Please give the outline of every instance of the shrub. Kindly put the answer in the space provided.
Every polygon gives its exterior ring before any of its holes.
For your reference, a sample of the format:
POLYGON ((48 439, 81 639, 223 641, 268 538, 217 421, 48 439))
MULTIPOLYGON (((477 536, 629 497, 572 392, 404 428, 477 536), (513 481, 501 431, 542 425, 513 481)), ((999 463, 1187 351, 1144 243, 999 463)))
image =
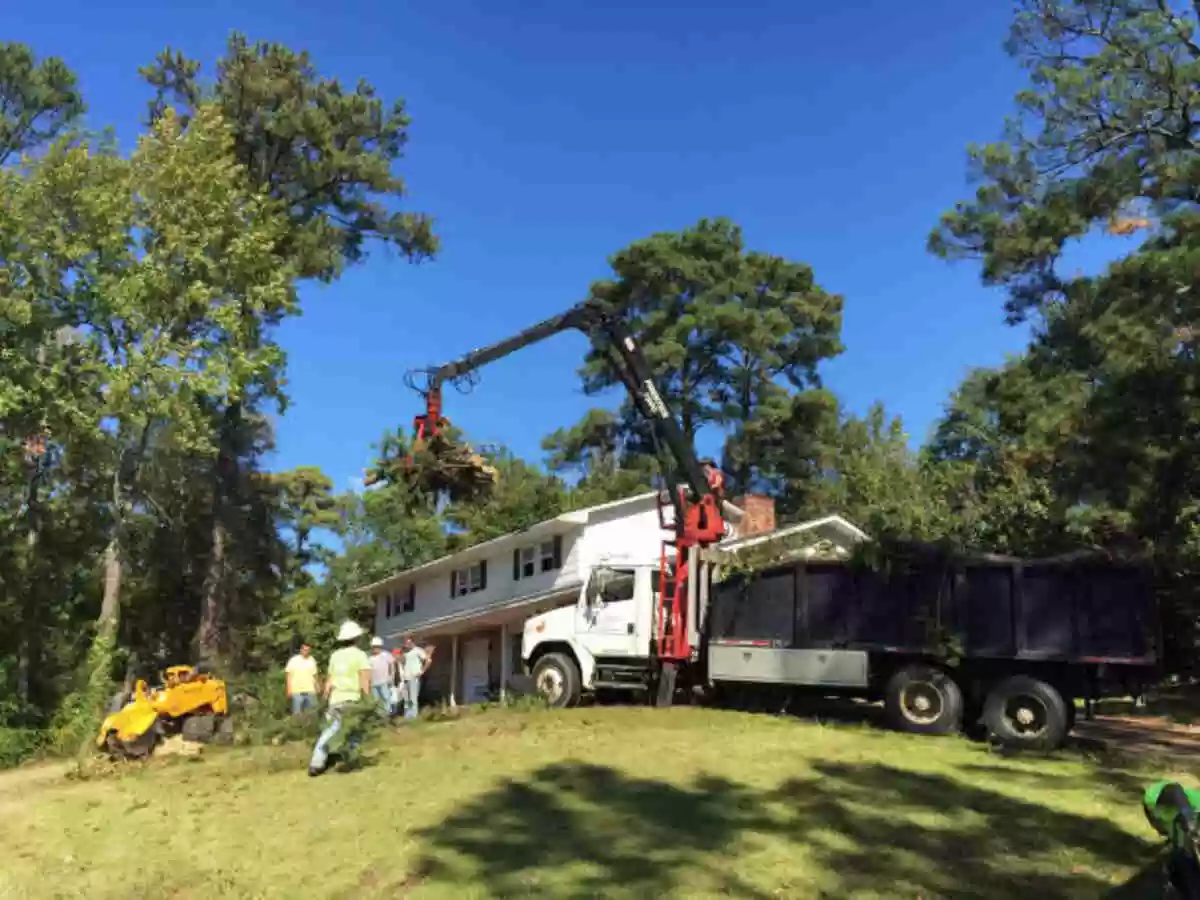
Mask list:
POLYGON ((45 733, 36 729, 8 727, 0 727, 0 769, 11 768, 34 757, 44 747, 45 733))

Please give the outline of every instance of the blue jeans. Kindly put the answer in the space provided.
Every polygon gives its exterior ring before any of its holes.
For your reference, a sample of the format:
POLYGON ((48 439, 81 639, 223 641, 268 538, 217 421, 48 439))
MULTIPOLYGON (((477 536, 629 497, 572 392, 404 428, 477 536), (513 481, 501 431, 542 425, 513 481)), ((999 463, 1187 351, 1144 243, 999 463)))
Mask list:
POLYGON ((315 708, 316 704, 316 698, 314 693, 294 693, 290 699, 292 715, 297 715, 307 710, 315 708))
POLYGON ((404 718, 417 718, 419 711, 419 705, 420 677, 408 677, 403 685, 403 689, 405 700, 405 707, 404 718))
POLYGON ((390 686, 386 684, 372 684, 371 689, 371 694, 374 699, 381 704, 385 712, 390 713, 391 711, 390 686))
MULTIPOLYGON (((343 723, 343 709, 341 705, 327 709, 326 715, 326 726, 318 738, 311 757, 309 765, 310 769, 324 770, 328 757, 328 745, 339 732, 343 723)), ((353 750, 358 746, 359 740, 356 736, 352 736, 347 742, 347 750, 353 750)))

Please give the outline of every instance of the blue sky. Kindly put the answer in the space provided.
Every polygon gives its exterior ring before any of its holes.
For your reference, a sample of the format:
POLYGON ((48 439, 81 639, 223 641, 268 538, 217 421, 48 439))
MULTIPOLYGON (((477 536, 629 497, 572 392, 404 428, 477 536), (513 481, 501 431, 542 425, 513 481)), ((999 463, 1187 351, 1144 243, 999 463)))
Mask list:
MULTIPOLYGON (((811 263, 822 286, 845 296, 844 354, 824 367, 825 380, 856 412, 881 399, 919 441, 969 367, 997 364, 1024 344, 1024 332, 1003 325, 1002 295, 979 287, 977 265, 944 263, 924 252, 925 237, 941 212, 966 194, 965 146, 997 137, 1023 75, 1001 50, 1012 6, 999 0, 895 2, 606 3, 441 0, 437 3, 319 3, 93 4, 68 0, 43 7, 27 4, 6 20, 6 37, 63 57, 81 76, 94 126, 114 125, 125 141, 135 134, 149 94, 136 72, 168 43, 211 68, 231 29, 309 49, 321 71, 347 79, 368 78, 386 98, 405 97, 413 120, 409 152, 400 169, 411 188, 410 207, 435 214, 444 249, 437 261, 416 267, 381 254, 329 287, 306 287, 303 316, 283 327, 292 404, 279 424, 275 467, 318 464, 344 489, 360 474, 384 428, 407 427, 420 402, 401 382, 406 368, 439 362, 502 337, 582 299, 591 282, 606 275, 608 256, 634 239, 723 214, 742 224, 749 246, 811 263)), ((447 395, 448 415, 481 443, 500 442, 535 458, 542 435, 576 420, 588 406, 575 374, 585 349, 583 338, 571 333, 491 366, 471 396, 447 395)))

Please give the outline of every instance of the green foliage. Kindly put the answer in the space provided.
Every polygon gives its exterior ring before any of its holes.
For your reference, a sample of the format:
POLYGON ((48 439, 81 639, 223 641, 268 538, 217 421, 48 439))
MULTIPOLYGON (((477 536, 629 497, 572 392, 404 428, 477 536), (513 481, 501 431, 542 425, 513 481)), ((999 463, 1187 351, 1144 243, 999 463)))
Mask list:
POLYGON ((86 109, 74 74, 59 57, 49 57, 38 61, 30 47, 20 43, 0 42, 0 166, 23 153, 54 141, 81 116, 86 109))
POLYGON ((1009 121, 1006 140, 970 149, 972 165, 981 183, 974 198, 946 214, 930 239, 931 249, 943 255, 980 257, 986 282, 1010 288, 1009 312, 1015 320, 1057 301, 1067 282, 1055 267, 1067 242, 1105 223, 1160 218, 1194 203, 1197 169, 1194 112, 1200 80, 1200 45, 1196 44, 1197 15, 1155 0, 1021 0, 1007 49, 1030 73, 1030 85, 1017 96, 1017 114, 1009 121))
POLYGON ((575 426, 557 429, 542 441, 542 448, 548 455, 547 465, 550 471, 560 477, 573 480, 568 490, 567 506, 574 509, 598 505, 650 490, 659 467, 655 457, 633 453, 627 445, 620 423, 615 415, 607 410, 591 408, 575 426))
POLYGON ((455 549, 528 528, 565 511, 567 494, 562 482, 503 450, 494 450, 488 454, 489 462, 496 467, 499 476, 496 486, 485 497, 473 502, 458 502, 450 504, 445 511, 446 520, 455 533, 450 546, 455 549))
POLYGON ((235 35, 211 85, 199 84, 195 65, 170 52, 145 74, 158 91, 148 131, 127 158, 112 143, 68 131, 84 108, 74 77, 56 58, 39 61, 22 45, 0 44, 0 164, 27 150, 39 151, 0 173, 0 475, 0 696, 15 698, 0 713, 0 726, 50 728, 55 746, 71 749, 89 733, 112 682, 203 655, 237 668, 270 662, 303 632, 324 633, 329 613, 358 612, 346 589, 364 571, 384 568, 387 554, 356 544, 324 584, 314 584, 305 566, 329 561, 316 536, 361 511, 333 496, 329 480, 312 468, 268 477, 261 461, 274 444, 264 409, 284 405, 284 357, 272 329, 299 310, 295 282, 303 276, 331 280, 378 238, 417 260, 436 249, 427 217, 394 212, 405 186, 392 169, 403 151, 408 123, 400 104, 388 108, 366 83, 349 92, 317 72, 308 56, 274 44, 250 45, 235 35))
POLYGON ((346 90, 337 79, 320 76, 307 52, 297 52, 279 43, 251 42, 236 32, 229 39, 225 56, 218 60, 214 84, 201 83, 199 63, 167 48, 141 74, 157 92, 149 107, 152 121, 160 117, 174 104, 191 117, 205 101, 214 101, 234 131, 234 156, 258 186, 280 205, 289 221, 285 253, 295 261, 300 278, 334 279, 346 264, 364 259, 366 241, 378 239, 416 260, 432 254, 438 245, 428 216, 391 210, 407 194, 405 183, 392 169, 407 143, 409 120, 402 100, 386 105, 367 81, 359 81, 354 90, 346 90))
POLYGON ((40 731, 33 729, 12 728, 0 726, 0 770, 14 767, 35 757, 43 745, 45 735, 40 731))
POLYGON ((313 577, 303 568, 311 563, 327 561, 323 546, 312 546, 311 539, 314 531, 322 529, 338 534, 343 531, 344 523, 341 506, 334 494, 332 481, 318 467, 302 466, 295 469, 269 475, 266 481, 277 491, 275 503, 277 523, 292 533, 294 541, 291 556, 296 568, 291 580, 299 584, 308 584, 313 577))
MULTIPOLYGON (((655 234, 616 253, 610 260, 614 278, 592 285, 591 299, 622 311, 632 332, 637 335, 666 402, 677 415, 686 436, 692 440, 702 427, 712 425, 732 431, 725 452, 736 490, 745 490, 776 477, 784 459, 809 459, 818 451, 806 438, 810 404, 803 394, 820 386, 818 363, 839 353, 842 297, 825 292, 815 281, 810 266, 745 248, 740 228, 725 219, 704 220, 680 232, 655 234)), ((604 346, 591 351, 582 372, 585 391, 593 395, 619 384, 604 346)), ((639 454, 650 450, 644 427, 627 401, 621 419, 626 444, 639 454)))

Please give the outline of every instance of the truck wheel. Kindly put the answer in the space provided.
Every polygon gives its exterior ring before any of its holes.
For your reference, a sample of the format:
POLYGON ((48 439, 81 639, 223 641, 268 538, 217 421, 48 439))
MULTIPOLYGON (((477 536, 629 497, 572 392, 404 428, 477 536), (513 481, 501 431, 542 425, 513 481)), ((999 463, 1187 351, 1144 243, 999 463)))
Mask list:
POLYGON ((985 701, 984 718, 990 734, 1003 745, 1025 749, 1052 750, 1060 746, 1066 737, 1069 720, 1067 705, 1058 690, 1046 682, 1027 676, 1013 676, 1003 680, 990 691, 985 701))
POLYGON ((945 734, 958 731, 962 725, 964 702, 960 688, 948 674, 932 666, 918 664, 904 667, 895 673, 888 682, 885 691, 885 709, 888 721, 896 729, 907 732, 925 734, 945 734))
POLYGON ((581 678, 578 667, 570 657, 561 653, 548 653, 538 659, 533 668, 533 677, 537 691, 552 708, 563 708, 576 705, 579 701, 581 690, 581 678))

